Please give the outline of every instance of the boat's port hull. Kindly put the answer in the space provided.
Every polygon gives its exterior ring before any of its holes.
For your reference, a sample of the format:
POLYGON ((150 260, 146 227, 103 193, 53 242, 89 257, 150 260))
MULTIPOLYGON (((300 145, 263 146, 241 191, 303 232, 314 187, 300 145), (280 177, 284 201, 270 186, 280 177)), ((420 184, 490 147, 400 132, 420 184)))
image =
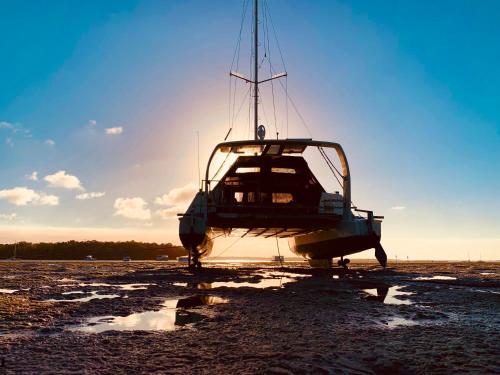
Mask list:
POLYGON ((370 229, 366 220, 353 220, 355 221, 344 222, 337 227, 329 230, 324 230, 294 237, 289 239, 290 249, 296 254, 311 259, 329 259, 344 256, 372 248, 375 248, 380 242, 381 225, 380 221, 375 220, 370 229))

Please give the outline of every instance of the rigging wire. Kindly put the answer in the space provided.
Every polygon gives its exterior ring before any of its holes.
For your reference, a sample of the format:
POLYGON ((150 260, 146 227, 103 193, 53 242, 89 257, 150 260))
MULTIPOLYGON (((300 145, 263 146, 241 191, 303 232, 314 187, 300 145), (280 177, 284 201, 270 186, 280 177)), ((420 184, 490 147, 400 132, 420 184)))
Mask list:
POLYGON ((283 268, 283 264, 282 259, 280 252, 280 249, 278 239, 278 233, 276 233, 276 243, 279 259, 280 267, 283 268))
MULTIPOLYGON (((336 171, 338 172, 334 165, 333 165, 321 147, 318 147, 318 149, 320 153, 326 162, 327 165, 331 171, 337 181, 342 188, 343 188, 343 183, 340 181, 335 172, 336 171)), ((343 175, 339 173, 342 178, 343 178, 343 175)))
MULTIPOLYGON (((269 72, 272 78, 271 54, 271 51, 269 39, 268 20, 268 15, 266 11, 266 7, 264 7, 263 17, 264 21, 263 23, 265 36, 264 43, 265 49, 267 40, 267 51, 266 55, 268 59, 269 65, 269 72)), ((273 106, 274 124, 277 139, 279 136, 277 125, 277 120, 275 100, 274 89, 274 80, 270 81, 271 86, 272 102, 273 106)))
POLYGON ((217 258, 221 256, 223 254, 233 246, 240 240, 244 237, 237 237, 235 241, 229 245, 221 252, 218 255, 214 256, 213 257, 213 258, 217 258))
MULTIPOLYGON (((236 61, 236 72, 239 68, 239 65, 241 46, 242 35, 244 24, 246 17, 248 6, 250 0, 244 0, 242 9, 242 13, 239 32, 235 49, 232 61, 230 70, 233 70, 236 61)), ((229 78, 229 126, 231 130, 234 126, 235 118, 235 113, 234 115, 236 100, 236 96, 237 88, 236 79, 231 76, 229 78), (231 101, 231 95, 232 97, 232 104, 231 101), (234 94, 233 91, 233 86, 234 88, 234 94)))

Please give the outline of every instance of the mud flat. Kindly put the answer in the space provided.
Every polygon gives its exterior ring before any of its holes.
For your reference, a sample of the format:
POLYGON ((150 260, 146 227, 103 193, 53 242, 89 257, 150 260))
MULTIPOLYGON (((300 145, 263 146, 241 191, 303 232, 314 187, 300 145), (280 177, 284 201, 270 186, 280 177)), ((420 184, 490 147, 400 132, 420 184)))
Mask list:
POLYGON ((436 262, 400 263, 383 270, 373 264, 354 264, 348 272, 313 270, 301 262, 283 266, 251 263, 227 265, 212 263, 203 270, 193 273, 178 265, 159 262, 42 262, 0 262, 0 374, 39 373, 269 373, 283 374, 316 373, 482 373, 500 373, 500 263, 454 263, 436 262))

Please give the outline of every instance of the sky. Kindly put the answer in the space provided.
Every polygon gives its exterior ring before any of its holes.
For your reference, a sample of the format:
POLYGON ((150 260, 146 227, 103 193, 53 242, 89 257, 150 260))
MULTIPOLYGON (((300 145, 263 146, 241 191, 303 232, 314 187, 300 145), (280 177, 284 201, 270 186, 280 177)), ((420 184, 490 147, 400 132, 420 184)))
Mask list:
MULTIPOLYGON (((182 212, 198 187, 198 147, 202 171, 215 144, 222 141, 229 127, 229 73, 239 34, 244 2, 235 0, 103 1, 68 2, 0 1, 0 242, 61 241, 71 239, 130 240, 179 243, 177 212, 182 212)), ((282 136, 309 137, 341 143, 350 161, 353 203, 384 216, 382 242, 391 259, 500 259, 500 44, 499 1, 332 1, 266 0, 284 60, 283 64, 272 32, 270 56, 277 70, 287 70, 286 86, 308 129, 289 103, 288 132, 285 125, 285 103, 282 87, 275 83, 278 123, 274 124, 270 86, 263 89, 261 120, 272 134, 276 128, 282 136)), ((234 238, 217 241, 213 255, 270 256, 277 252, 275 242, 234 238)), ((248 13, 243 26, 239 71, 249 76, 250 26, 248 13)), ((233 140, 248 137, 248 109, 246 105, 234 124, 233 140)), ((237 104, 244 99, 245 83, 237 82, 237 104)), ((280 242, 281 252, 289 256, 288 245, 280 242)), ((262 64, 260 76, 272 74, 262 64)), ((372 258, 372 250, 358 255, 372 258)))

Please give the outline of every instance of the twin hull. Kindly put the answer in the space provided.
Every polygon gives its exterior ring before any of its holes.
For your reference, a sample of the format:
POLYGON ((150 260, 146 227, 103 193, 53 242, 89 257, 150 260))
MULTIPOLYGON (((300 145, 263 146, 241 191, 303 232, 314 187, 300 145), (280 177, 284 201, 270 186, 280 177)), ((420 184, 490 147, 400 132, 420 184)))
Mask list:
MULTIPOLYGON (((381 230, 381 220, 370 220, 351 216, 351 218, 343 218, 327 229, 319 230, 289 238, 290 249, 296 254, 311 259, 330 259, 351 254, 376 247, 380 244, 381 230)), ((182 244, 192 255, 205 256, 210 255, 213 245, 213 232, 231 228, 211 228, 208 218, 207 196, 205 192, 199 191, 187 211, 180 219, 179 233, 182 244)))

